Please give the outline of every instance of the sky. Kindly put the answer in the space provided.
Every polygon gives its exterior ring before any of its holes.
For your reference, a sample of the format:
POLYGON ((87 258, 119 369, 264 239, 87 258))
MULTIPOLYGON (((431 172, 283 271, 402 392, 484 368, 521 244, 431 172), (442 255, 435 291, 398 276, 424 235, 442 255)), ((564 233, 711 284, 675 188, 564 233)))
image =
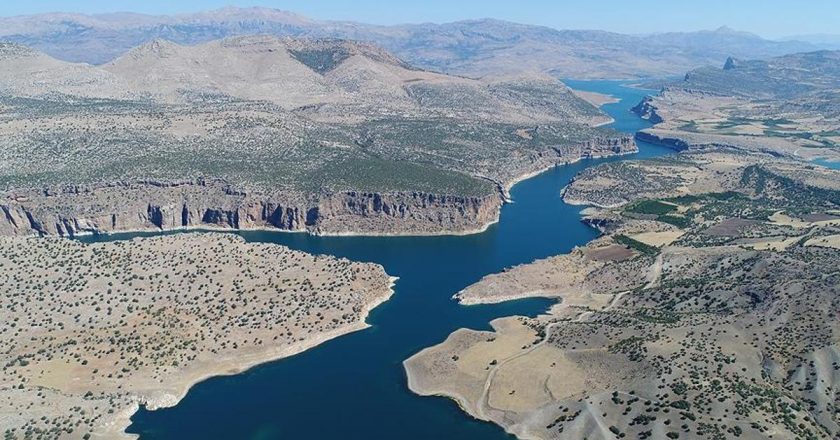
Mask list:
POLYGON ((191 12, 228 6, 262 6, 288 10, 316 19, 348 20, 379 24, 442 22, 489 17, 530 24, 544 25, 560 29, 600 29, 625 33, 643 33, 713 29, 726 25, 735 29, 749 31, 770 38, 808 34, 840 34, 840 0, 586 0, 413 0, 409 1, 357 0, 106 0, 0 0, 0 16, 18 15, 57 11, 91 13, 126 11, 154 14, 167 14, 191 12))

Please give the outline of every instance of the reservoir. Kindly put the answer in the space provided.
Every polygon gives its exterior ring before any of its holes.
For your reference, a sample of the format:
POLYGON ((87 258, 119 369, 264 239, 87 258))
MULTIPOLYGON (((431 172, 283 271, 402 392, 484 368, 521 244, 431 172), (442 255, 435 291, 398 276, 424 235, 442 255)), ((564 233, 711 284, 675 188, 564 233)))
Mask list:
MULTIPOLYGON (((591 240, 599 233, 581 223, 579 213, 582 207, 563 204, 560 191, 579 171, 602 162, 653 157, 674 153, 666 148, 639 142, 640 153, 616 158, 589 160, 558 167, 515 185, 511 191, 513 202, 503 207, 500 221, 481 234, 465 236, 411 237, 320 237, 299 233, 252 231, 236 232, 249 241, 278 243, 298 250, 381 264, 390 275, 399 277, 393 297, 370 313, 371 328, 334 339, 301 354, 261 365, 235 376, 211 378, 194 386, 183 400, 173 408, 150 411, 140 408, 127 431, 145 440, 222 439, 266 440, 275 439, 430 439, 487 440, 512 438, 496 425, 472 419, 447 398, 417 396, 408 391, 402 361, 427 346, 437 344, 458 328, 489 329, 489 320, 509 315, 536 315, 546 310, 553 302, 539 298, 492 305, 462 306, 450 299, 454 293, 486 276, 511 266, 566 252, 591 240)), ((614 81, 566 81, 573 88, 613 95, 622 101, 602 107, 616 120, 611 127, 630 134, 651 125, 629 111, 650 91, 631 88, 614 81)), ((127 239, 140 234, 117 234, 83 238, 87 241, 127 239)))

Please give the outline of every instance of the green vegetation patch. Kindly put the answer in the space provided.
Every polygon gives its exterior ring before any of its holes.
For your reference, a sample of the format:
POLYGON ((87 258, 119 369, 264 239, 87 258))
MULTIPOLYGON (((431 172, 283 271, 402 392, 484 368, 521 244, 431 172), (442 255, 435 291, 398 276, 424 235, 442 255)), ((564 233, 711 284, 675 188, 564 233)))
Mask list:
POLYGON ((317 72, 322 74, 333 70, 350 56, 349 49, 342 47, 334 47, 336 48, 303 50, 289 50, 290 54, 296 59, 308 67, 317 72))
POLYGON ((644 200, 633 204, 626 210, 634 213, 645 214, 661 215, 670 213, 676 210, 676 206, 656 200, 644 200))
POLYGON ((374 157, 347 157, 325 164, 310 179, 311 191, 328 190, 352 190, 385 192, 416 191, 434 194, 474 197, 482 197, 493 194, 496 190, 494 184, 487 180, 472 177, 462 173, 404 161, 397 161, 374 157))
POLYGON ((639 241, 633 239, 625 235, 619 234, 612 237, 616 242, 623 245, 635 250, 645 255, 657 255, 660 250, 656 247, 648 245, 639 241))

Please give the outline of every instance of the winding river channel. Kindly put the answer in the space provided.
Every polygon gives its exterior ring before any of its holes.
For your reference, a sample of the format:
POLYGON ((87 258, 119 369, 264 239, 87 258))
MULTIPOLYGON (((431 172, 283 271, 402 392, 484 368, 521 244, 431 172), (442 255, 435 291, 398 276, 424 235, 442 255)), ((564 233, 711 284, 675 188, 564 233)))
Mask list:
MULTIPOLYGON (((540 314, 550 306, 551 300, 533 299, 483 306, 461 306, 450 299, 453 294, 484 276, 511 266, 566 252, 595 238, 598 232, 580 223, 580 207, 567 205, 560 198, 561 189, 581 170, 603 162, 671 154, 667 148, 641 143, 639 154, 607 159, 588 160, 556 168, 515 185, 511 192, 514 202, 503 207, 500 221, 483 233, 467 236, 413 237, 318 237, 300 233, 262 232, 238 232, 248 241, 277 243, 306 252, 332 255, 382 264, 388 273, 399 278, 392 298, 369 314, 370 329, 337 338, 296 356, 264 364, 234 376, 212 378, 196 385, 176 407, 153 411, 139 410, 128 430, 145 440, 174 439, 437 439, 511 439, 500 427, 470 418, 446 398, 419 397, 408 391, 402 361, 425 347, 439 343, 457 328, 489 329, 488 322, 500 316, 540 314)), ((629 111, 648 91, 624 87, 621 82, 605 81, 588 82, 568 81, 573 88, 604 93, 620 98, 621 102, 603 106, 614 119, 613 128, 630 133, 650 126, 629 111)), ((128 239, 139 234, 118 234, 88 238, 84 241, 128 239)))

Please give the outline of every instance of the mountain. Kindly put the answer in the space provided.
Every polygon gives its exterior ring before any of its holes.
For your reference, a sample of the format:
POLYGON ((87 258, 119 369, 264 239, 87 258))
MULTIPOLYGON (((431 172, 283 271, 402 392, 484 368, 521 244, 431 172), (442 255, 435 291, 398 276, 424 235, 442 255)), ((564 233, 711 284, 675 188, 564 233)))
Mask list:
POLYGON ((177 44, 164 40, 155 40, 135 48, 113 61, 101 66, 100 70, 124 82, 136 95, 172 104, 189 101, 199 94, 208 94, 246 101, 268 101, 285 109, 327 122, 354 121, 398 115, 402 117, 446 117, 469 121, 478 119, 531 124, 561 120, 587 123, 604 116, 580 102, 561 84, 553 78, 536 74, 523 77, 479 80, 443 74, 415 68, 380 47, 369 43, 332 39, 311 40, 257 35, 233 37, 190 46, 177 44), (550 96, 555 102, 537 100, 544 95, 550 96))
POLYGON ((62 62, 35 50, 13 43, 0 43, 0 93, 7 93, 19 96, 30 96, 46 94, 60 94, 87 97, 113 98, 127 95, 126 86, 120 79, 106 71, 86 64, 62 62))
POLYGON ((408 62, 423 68, 470 76, 518 73, 527 70, 549 73, 557 77, 594 78, 619 78, 674 75, 731 56, 742 58, 761 58, 818 49, 813 44, 794 41, 769 41, 754 35, 723 28, 713 31, 648 35, 626 35, 601 31, 555 29, 488 19, 439 24, 420 24, 381 26, 358 23, 314 20, 289 12, 266 8, 229 8, 186 15, 158 16, 125 13, 100 15, 52 14, 0 18, 0 39, 30 46, 63 60, 96 64, 107 63, 134 47, 156 39, 164 39, 181 44, 191 45, 232 36, 266 34, 274 36, 347 39, 372 42, 389 50, 408 62))
POLYGON ((801 98, 811 94, 840 90, 840 51, 817 51, 813 52, 793 54, 762 60, 741 60, 729 57, 722 68, 716 67, 702 67, 689 72, 678 86, 684 88, 714 93, 722 95, 781 100, 801 98))
POLYGON ((647 98, 633 110, 657 124, 653 129, 646 129, 636 136, 641 139, 671 145, 682 149, 705 148, 724 145, 736 149, 765 152, 797 160, 811 160, 815 159, 840 160, 840 51, 816 51, 758 60, 743 60, 730 57, 722 65, 697 68, 687 73, 682 80, 667 84, 660 95, 647 98))
POLYGON ((834 50, 840 49, 840 34, 807 34, 803 35, 799 35, 782 38, 780 41, 801 41, 810 43, 823 49, 834 50))
POLYGON ((8 214, 0 226, 15 234, 59 234, 189 226, 266 227, 317 232, 430 233, 473 231, 496 219, 506 186, 518 178, 561 163, 635 151, 633 140, 601 125, 610 119, 553 77, 539 74, 475 79, 418 69, 374 44, 334 39, 300 39, 261 35, 233 37, 187 46, 160 39, 150 41, 101 66, 65 62, 12 42, 0 45, 0 164, 0 200, 12 202, 0 206, 8 214))

